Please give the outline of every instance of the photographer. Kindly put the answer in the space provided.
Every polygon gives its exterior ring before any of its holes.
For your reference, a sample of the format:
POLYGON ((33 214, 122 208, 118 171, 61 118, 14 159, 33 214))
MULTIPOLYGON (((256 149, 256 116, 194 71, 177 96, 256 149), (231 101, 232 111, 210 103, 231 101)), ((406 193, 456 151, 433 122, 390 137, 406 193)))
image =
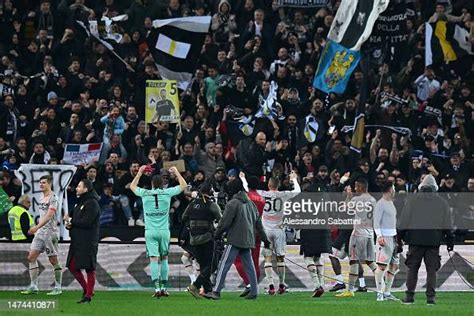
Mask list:
POLYGON ((214 222, 221 220, 221 211, 218 205, 211 200, 212 194, 212 186, 207 182, 199 186, 199 192, 193 192, 194 199, 186 209, 183 215, 183 221, 188 229, 190 237, 190 245, 193 246, 194 255, 200 266, 200 273, 196 280, 187 289, 196 298, 200 298, 199 289, 203 286, 205 294, 212 291, 210 276, 216 268, 212 264, 213 259, 214 243, 213 237, 214 231, 214 222))

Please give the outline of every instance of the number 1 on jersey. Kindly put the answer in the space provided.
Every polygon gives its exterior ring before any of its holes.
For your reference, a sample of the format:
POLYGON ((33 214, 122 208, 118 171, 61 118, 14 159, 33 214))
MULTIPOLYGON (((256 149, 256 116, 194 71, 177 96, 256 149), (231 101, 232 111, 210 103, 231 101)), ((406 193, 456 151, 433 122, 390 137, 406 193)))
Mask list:
POLYGON ((155 208, 158 209, 159 207, 159 205, 158 194, 154 194, 156 195, 153 195, 155 199, 155 208))

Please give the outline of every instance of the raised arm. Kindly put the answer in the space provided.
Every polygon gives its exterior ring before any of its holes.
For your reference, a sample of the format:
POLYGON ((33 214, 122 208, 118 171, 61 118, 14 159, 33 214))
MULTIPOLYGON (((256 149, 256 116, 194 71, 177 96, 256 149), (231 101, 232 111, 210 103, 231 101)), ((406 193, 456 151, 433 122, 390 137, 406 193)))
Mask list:
POLYGON ((137 190, 139 181, 146 167, 144 165, 140 167, 138 172, 131 183, 130 186, 131 191, 135 194, 136 190, 137 190))
POLYGON ((301 188, 298 182, 297 175, 295 171, 293 169, 290 174, 290 181, 293 183, 294 187, 292 191, 291 192, 299 193, 301 192, 301 188))
POLYGON ((186 180, 185 180, 177 169, 177 168, 173 166, 173 167, 170 168, 169 172, 174 174, 176 176, 179 183, 179 185, 182 191, 186 190, 187 184, 186 180))

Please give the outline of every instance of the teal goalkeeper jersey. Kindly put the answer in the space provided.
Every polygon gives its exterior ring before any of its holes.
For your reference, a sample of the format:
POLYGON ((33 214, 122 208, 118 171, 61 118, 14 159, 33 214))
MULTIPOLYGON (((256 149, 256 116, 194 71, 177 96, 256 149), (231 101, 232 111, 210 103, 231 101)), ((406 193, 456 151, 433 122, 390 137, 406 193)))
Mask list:
POLYGON ((169 213, 171 198, 176 195, 180 194, 182 191, 179 185, 174 187, 165 189, 155 189, 151 190, 140 188, 135 189, 135 195, 141 197, 143 204, 144 217, 146 230, 169 230, 169 213))

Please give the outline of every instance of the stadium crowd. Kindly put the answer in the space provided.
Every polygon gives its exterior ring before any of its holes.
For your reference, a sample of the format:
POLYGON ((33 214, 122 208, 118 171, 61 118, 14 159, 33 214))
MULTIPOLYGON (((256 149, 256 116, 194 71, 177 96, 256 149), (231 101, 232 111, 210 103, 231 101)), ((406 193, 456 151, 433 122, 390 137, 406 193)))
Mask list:
MULTIPOLYGON (((367 179, 370 193, 380 191, 378 185, 385 179, 393 180, 397 191, 413 192, 419 183, 421 175, 429 173, 435 177, 442 191, 474 191, 474 169, 470 145, 474 135, 473 64, 471 55, 444 64, 424 65, 424 22, 445 18, 464 24, 470 31, 470 42, 474 44, 473 1, 465 0, 440 2, 419 0, 407 1, 413 11, 406 21, 408 38, 400 55, 385 51, 383 61, 372 59, 369 72, 364 74, 361 68, 355 70, 343 95, 326 95, 312 87, 312 83, 325 40, 340 1, 329 1, 328 7, 303 9, 278 7, 278 1, 248 0, 171 0, 167 1, 139 0, 61 0, 22 1, 0 0, 0 94, 0 158, 3 169, 1 187, 15 204, 21 194, 21 183, 13 173, 22 163, 61 164, 65 144, 106 143, 100 159, 88 165, 80 166, 70 186, 68 200, 73 206, 76 199, 75 188, 82 178, 88 178, 101 198, 101 225, 144 226, 142 204, 129 188, 141 165, 150 164, 154 174, 161 174, 166 188, 177 185, 177 178, 163 167, 163 162, 183 159, 185 164, 184 178, 194 189, 208 179, 219 198, 225 199, 227 180, 238 177, 240 171, 260 178, 263 189, 271 176, 280 178, 281 190, 290 189, 289 174, 296 171, 303 191, 342 191, 344 186, 362 177, 367 179), (211 29, 202 48, 200 60, 189 89, 181 93, 181 128, 166 122, 145 124, 145 80, 161 79, 145 40, 154 20, 191 15, 212 15, 211 29), (120 24, 123 40, 114 49, 130 66, 126 66, 103 45, 89 38, 75 21, 117 16, 126 13, 129 20, 120 24), (366 123, 381 127, 367 128, 360 158, 350 150, 351 134, 343 126, 353 126, 362 87, 367 84, 366 123), (277 83, 277 115, 257 117, 249 133, 242 132, 238 118, 259 113, 260 100, 271 92, 277 83), (305 138, 304 131, 307 122, 315 122, 314 137, 305 138)), ((178 227, 189 199, 181 195, 171 201, 172 226, 178 227)), ((140 180, 140 187, 150 186, 150 178, 144 175, 140 180)))

